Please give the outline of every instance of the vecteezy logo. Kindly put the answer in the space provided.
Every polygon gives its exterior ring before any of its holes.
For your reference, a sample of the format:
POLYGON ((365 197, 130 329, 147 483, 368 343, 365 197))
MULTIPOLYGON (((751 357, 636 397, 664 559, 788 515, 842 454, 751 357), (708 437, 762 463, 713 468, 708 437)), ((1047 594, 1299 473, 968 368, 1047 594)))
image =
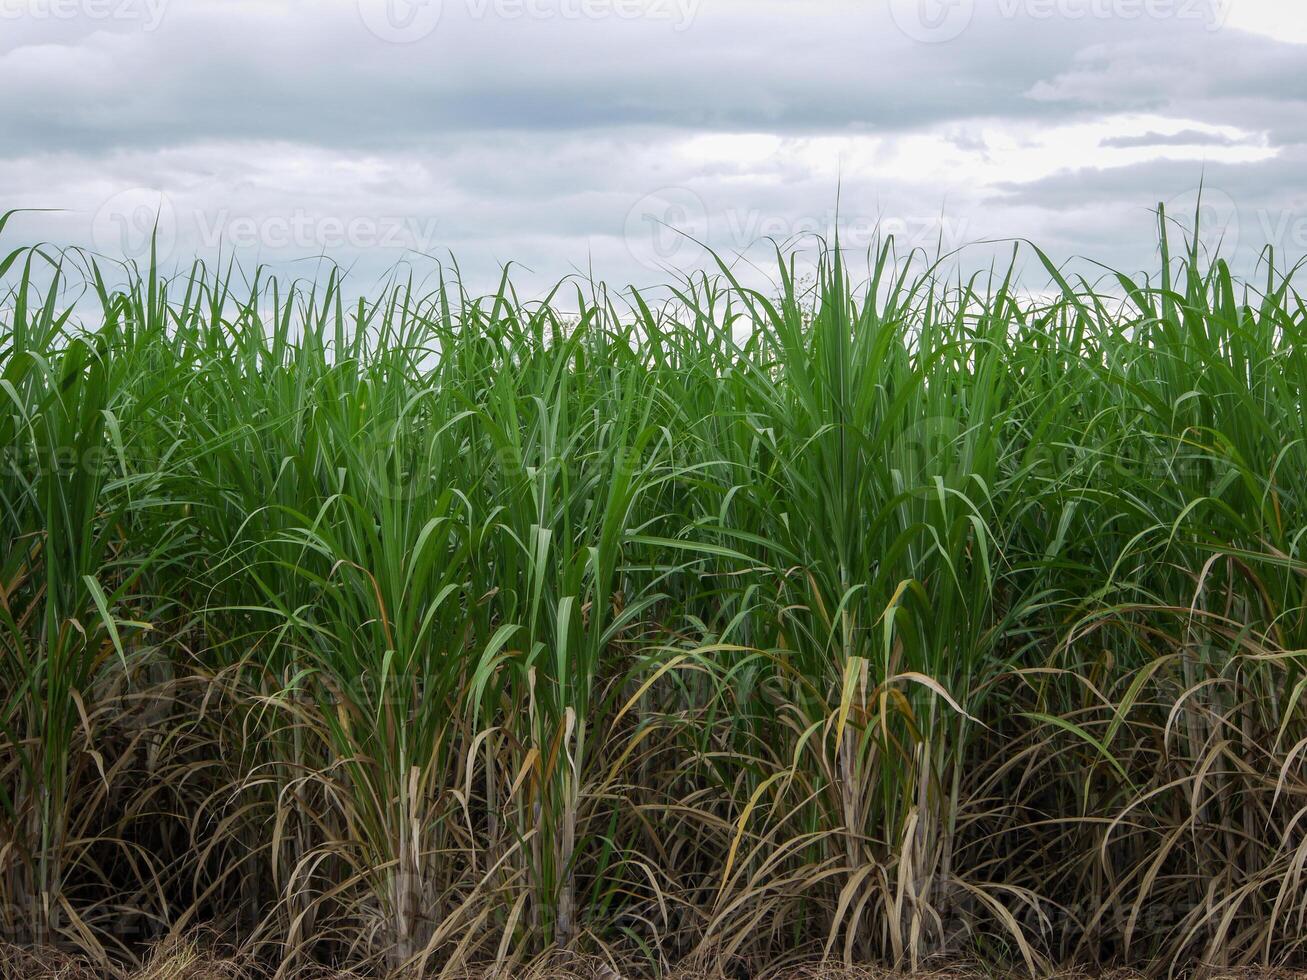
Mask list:
POLYGON ((686 187, 667 187, 641 197, 628 212, 624 226, 624 236, 630 255, 647 268, 660 271, 668 266, 677 267, 689 262, 701 253, 708 229, 707 209, 699 195, 686 187))
POLYGON ((1200 249, 1212 259, 1218 255, 1227 259, 1233 259, 1238 248, 1241 235, 1241 219, 1239 207, 1230 195, 1212 186, 1204 186, 1175 196, 1165 204, 1168 234, 1175 240, 1182 231, 1186 241, 1192 241, 1196 230, 1200 249))
POLYGON ((436 29, 442 15, 442 0, 358 0, 358 7, 361 18, 368 30, 381 40, 392 43, 412 43, 427 37, 436 29))
POLYGON ((149 261, 152 246, 160 263, 172 255, 177 240, 177 217, 175 208, 169 197, 161 191, 147 188, 132 188, 118 193, 107 199, 94 216, 92 226, 92 241, 96 249, 112 258, 136 261, 149 261))
POLYGON ((974 0, 889 0, 889 13, 895 24, 902 33, 916 41, 927 43, 941 43, 956 39, 967 29, 973 19, 975 4, 974 0))

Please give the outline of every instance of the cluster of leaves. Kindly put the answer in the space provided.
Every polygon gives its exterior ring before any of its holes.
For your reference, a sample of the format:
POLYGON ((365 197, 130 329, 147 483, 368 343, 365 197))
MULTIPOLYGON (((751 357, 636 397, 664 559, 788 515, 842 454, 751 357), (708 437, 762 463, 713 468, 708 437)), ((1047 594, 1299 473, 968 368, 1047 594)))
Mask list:
POLYGON ((491 297, 394 279, 375 300, 350 301, 338 276, 305 285, 194 268, 168 277, 152 266, 114 287, 88 256, 21 248, 2 258, 0 520, 0 927, 17 943, 74 945, 93 962, 129 961, 148 943, 205 925, 266 963, 444 974, 485 966, 507 975, 564 947, 652 976, 675 965, 753 970, 794 959, 916 966, 943 955, 1039 969, 1075 960, 1158 968, 1296 962, 1307 927, 1304 659, 1307 655, 1307 308, 1268 254, 1264 284, 1243 283, 1193 245, 1173 259, 1164 216, 1158 279, 1070 280, 1033 247, 1053 289, 1025 296, 1010 276, 954 281, 883 243, 856 284, 838 247, 822 252, 810 283, 780 254, 775 291, 748 289, 727 268, 677 284, 664 302, 564 284, 540 302, 521 302, 506 277, 491 297))

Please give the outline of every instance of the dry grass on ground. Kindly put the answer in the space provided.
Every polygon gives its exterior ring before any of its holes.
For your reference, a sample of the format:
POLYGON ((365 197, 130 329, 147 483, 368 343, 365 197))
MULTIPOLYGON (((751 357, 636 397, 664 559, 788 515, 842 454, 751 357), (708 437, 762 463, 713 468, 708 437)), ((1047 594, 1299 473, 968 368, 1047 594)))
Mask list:
MULTIPOLYGON (((194 943, 182 942, 160 947, 144 966, 111 974, 91 964, 86 958, 49 949, 33 950, 0 943, 0 980, 267 980, 264 973, 238 956, 210 954, 194 943)), ((961 966, 908 974, 878 969, 814 965, 779 969, 759 975, 755 980, 908 980, 1000 980, 1004 973, 961 966)), ((556 957, 508 978, 459 976, 456 980, 637 980, 615 971, 600 959, 576 956, 562 959, 556 957)), ((1307 980, 1307 972, 1256 969, 1214 970, 1201 974, 1203 980, 1307 980)), ((1065 970, 1047 980, 1140 980, 1143 975, 1131 971, 1089 972, 1065 970)), ((356 974, 317 970, 298 973, 284 980, 363 980, 356 974)), ((678 971, 665 980, 729 980, 718 973, 678 971)))

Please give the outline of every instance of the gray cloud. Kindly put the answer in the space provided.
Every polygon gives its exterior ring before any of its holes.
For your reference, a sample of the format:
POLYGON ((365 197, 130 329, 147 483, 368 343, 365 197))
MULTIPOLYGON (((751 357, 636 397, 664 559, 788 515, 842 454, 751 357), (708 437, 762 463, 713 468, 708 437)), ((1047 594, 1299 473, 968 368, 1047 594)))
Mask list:
POLYGON ((911 21, 917 0, 872 5, 841 0, 443 0, 438 22, 407 44, 383 39, 409 29, 349 0, 171 0, 74 0, 81 17, 6 16, 0 38, 0 177, 9 205, 63 207, 61 215, 27 216, 16 226, 25 236, 112 249, 139 233, 144 202, 166 202, 176 257, 234 250, 245 259, 286 263, 328 251, 367 275, 378 275, 406 253, 452 249, 470 275, 489 277, 510 258, 529 265, 541 282, 589 266, 615 281, 657 280, 661 265, 704 264, 703 253, 660 236, 661 219, 673 219, 731 255, 767 237, 797 241, 831 230, 837 216, 867 241, 877 225, 922 248, 1005 236, 1033 238, 1061 255, 1089 253, 1134 269, 1152 260, 1148 207, 1190 193, 1202 178, 1238 203, 1243 250, 1264 232, 1292 251, 1307 151, 1307 48, 1203 17, 1202 0, 1156 0, 1148 17, 1123 0, 978 0, 964 22, 911 21), (92 17, 90 2, 119 15, 92 17))
POLYGON ((1188 129, 1169 134, 1154 132, 1149 132, 1139 135, 1110 137, 1100 142, 1103 147, 1126 148, 1176 146, 1239 146, 1247 140, 1216 133, 1188 129))
POLYGON ((1160 109, 1199 94, 1287 91, 1307 70, 1272 41, 1228 31, 1214 33, 1191 21, 1066 21, 978 16, 966 34, 946 44, 923 45, 902 34, 880 4, 667 0, 666 16, 566 18, 561 11, 595 0, 532 0, 557 16, 545 18, 482 13, 480 7, 528 0, 446 0, 439 25, 416 44, 388 44, 368 31, 354 3, 291 1, 281 4, 173 0, 152 30, 73 20, 44 23, 0 41, 0 116, 9 132, 28 134, 45 146, 72 149, 152 146, 210 137, 296 140, 336 146, 395 145, 416 138, 438 140, 463 131, 517 129, 606 129, 632 125, 741 131, 899 131, 982 115, 1045 120, 1104 107, 1160 109))

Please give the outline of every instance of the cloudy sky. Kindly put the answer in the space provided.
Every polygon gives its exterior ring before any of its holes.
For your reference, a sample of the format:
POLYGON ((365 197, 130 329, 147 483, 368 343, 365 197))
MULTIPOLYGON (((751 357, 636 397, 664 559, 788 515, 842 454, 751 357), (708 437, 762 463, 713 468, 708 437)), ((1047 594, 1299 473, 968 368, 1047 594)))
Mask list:
POLYGON ((707 264, 702 240, 743 266, 765 260, 767 238, 802 245, 840 225, 843 244, 866 248, 879 231, 933 252, 996 239, 1031 238, 1060 260, 1079 254, 1134 272, 1154 264, 1153 209, 1160 200, 1188 219, 1203 183, 1208 230, 1247 267, 1267 241, 1288 257, 1307 254, 1307 2, 1281 0, 0 0, 0 206, 59 209, 15 218, 5 238, 84 246, 113 257, 140 257, 155 219, 168 262, 220 253, 299 270, 325 251, 365 284, 397 264, 453 255, 473 286, 486 286, 511 259, 527 291, 577 271, 621 285, 665 280, 664 267, 683 270, 707 264))

